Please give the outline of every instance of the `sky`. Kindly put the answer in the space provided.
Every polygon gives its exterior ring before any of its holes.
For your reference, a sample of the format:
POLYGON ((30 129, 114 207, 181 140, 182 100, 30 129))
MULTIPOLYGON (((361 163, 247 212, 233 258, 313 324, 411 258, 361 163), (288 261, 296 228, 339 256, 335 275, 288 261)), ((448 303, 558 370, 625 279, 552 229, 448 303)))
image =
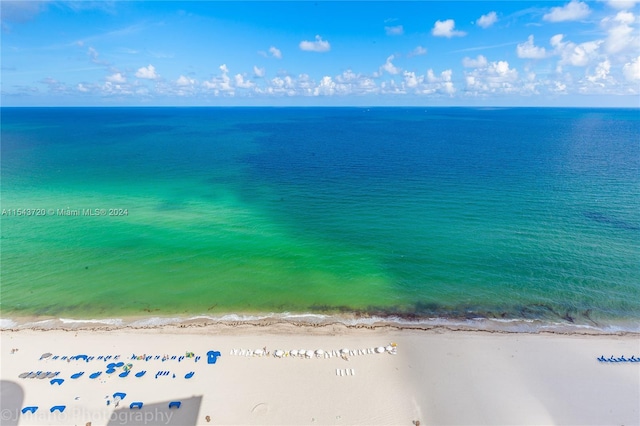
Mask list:
POLYGON ((6 106, 237 106, 575 106, 640 107, 640 0, 544 1, 352 1, 284 1, 280 2, 164 1, 1 1, 1 105, 6 106))

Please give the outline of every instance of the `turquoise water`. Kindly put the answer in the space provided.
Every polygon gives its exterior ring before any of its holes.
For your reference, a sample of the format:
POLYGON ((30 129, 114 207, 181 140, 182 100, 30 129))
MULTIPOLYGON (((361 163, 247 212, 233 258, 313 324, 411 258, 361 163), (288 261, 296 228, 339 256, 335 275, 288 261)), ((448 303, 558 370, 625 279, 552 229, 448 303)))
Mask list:
POLYGON ((1 317, 32 316, 84 318, 150 315, 220 315, 228 313, 312 313, 386 317, 462 319, 481 318, 540 320, 600 326, 618 320, 640 321, 640 116, 637 110, 607 109, 309 108, 94 108, 2 109, 1 317))

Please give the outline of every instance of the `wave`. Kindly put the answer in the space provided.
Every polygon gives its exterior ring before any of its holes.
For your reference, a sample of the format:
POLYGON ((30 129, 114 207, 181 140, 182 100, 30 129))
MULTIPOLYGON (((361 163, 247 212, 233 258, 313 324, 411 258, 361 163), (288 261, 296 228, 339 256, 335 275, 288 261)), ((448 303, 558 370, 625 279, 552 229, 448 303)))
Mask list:
POLYGON ((229 325, 235 326, 244 324, 257 325, 290 324, 300 326, 310 326, 319 327, 334 324, 341 324, 348 327, 359 328, 434 329, 520 333, 540 333, 545 332, 569 334, 611 334, 640 333, 640 320, 624 320, 598 325, 547 321, 536 319, 504 319, 486 318, 464 319, 438 318, 405 318, 397 316, 382 317, 378 316, 359 317, 346 315, 329 315, 310 313, 284 313, 247 314, 239 313, 216 315, 168 316, 133 317, 96 319, 44 318, 0 318, 0 330, 20 330, 31 329, 42 330, 63 329, 68 330, 91 329, 155 328, 171 326, 179 327, 229 325))

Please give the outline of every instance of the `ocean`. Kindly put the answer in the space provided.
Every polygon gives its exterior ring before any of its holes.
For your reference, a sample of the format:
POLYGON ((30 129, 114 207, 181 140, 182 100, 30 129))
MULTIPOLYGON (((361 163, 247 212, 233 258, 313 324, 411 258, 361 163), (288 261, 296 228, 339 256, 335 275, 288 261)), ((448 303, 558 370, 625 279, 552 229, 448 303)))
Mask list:
POLYGON ((305 318, 368 322, 373 320, 454 324, 512 324, 525 330, 553 327, 578 327, 602 330, 640 330, 640 116, 639 109, 466 108, 1 108, 1 315, 4 328, 40 322, 86 322, 147 323, 202 318, 305 318))

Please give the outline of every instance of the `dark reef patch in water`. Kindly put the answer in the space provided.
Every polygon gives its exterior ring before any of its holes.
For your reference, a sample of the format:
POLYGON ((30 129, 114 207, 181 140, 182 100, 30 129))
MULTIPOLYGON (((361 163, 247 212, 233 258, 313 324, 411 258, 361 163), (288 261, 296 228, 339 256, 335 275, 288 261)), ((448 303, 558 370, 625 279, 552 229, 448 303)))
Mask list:
POLYGON ((599 223, 609 225, 618 229, 632 231, 640 231, 640 226, 608 216, 599 212, 592 211, 588 211, 583 213, 585 217, 599 223))

